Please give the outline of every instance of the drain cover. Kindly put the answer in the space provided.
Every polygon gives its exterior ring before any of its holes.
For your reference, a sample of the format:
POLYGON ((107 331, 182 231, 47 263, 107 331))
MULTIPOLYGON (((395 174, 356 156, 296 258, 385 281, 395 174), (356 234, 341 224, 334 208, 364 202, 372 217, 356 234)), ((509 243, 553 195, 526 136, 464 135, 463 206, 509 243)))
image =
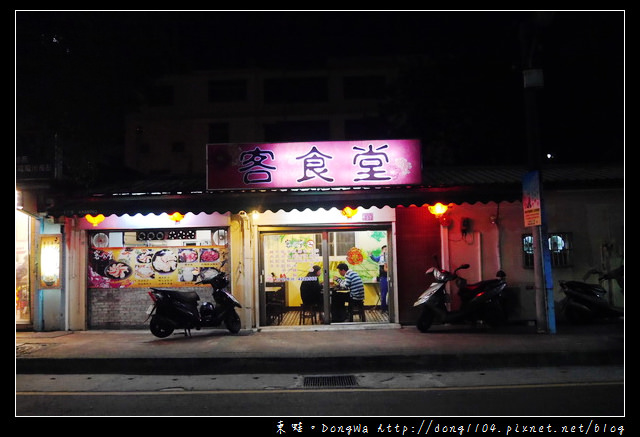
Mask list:
POLYGON ((329 376, 305 376, 303 384, 304 388, 336 388, 353 387, 358 385, 356 377, 353 375, 331 375, 329 376))

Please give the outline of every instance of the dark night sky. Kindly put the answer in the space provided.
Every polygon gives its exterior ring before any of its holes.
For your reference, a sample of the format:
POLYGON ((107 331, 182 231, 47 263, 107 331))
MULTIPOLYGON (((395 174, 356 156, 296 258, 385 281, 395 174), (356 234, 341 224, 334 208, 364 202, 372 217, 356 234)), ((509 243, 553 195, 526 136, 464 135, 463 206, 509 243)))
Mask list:
MULTIPOLYGON (((104 119, 118 118, 118 109, 108 109, 127 100, 122 94, 157 74, 233 65, 271 65, 313 63, 325 56, 424 54, 437 59, 464 58, 470 81, 477 80, 477 87, 497 87, 484 93, 522 93, 522 89, 501 86, 484 78, 492 74, 512 76, 519 81, 521 62, 518 23, 531 17, 529 12, 460 12, 428 11, 346 12, 208 11, 134 12, 16 11, 16 97, 18 122, 23 115, 21 103, 36 100, 34 89, 46 89, 73 84, 89 84, 92 91, 86 98, 99 103, 94 112, 104 119), (63 79, 52 81, 61 70, 63 79)), ((624 151, 624 16, 623 11, 583 12, 566 11, 552 13, 539 44, 537 61, 545 70, 544 146, 555 151, 561 157, 580 155, 579 161, 622 160, 624 151)))

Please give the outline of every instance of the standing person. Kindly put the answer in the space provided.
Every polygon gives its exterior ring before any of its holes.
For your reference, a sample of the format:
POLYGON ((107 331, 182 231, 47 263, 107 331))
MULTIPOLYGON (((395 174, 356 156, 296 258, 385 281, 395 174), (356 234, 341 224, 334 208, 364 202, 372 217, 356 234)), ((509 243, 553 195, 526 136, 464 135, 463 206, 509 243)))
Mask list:
POLYGON ((364 284, 357 272, 350 270, 346 263, 339 263, 337 267, 340 275, 345 278, 334 277, 334 281, 339 284, 342 288, 346 288, 350 291, 349 295, 350 301, 356 301, 363 302, 364 298, 364 284))
POLYGON ((378 263, 379 265, 379 278, 381 297, 381 308, 382 312, 388 312, 387 296, 388 294, 388 282, 387 273, 388 269, 387 258, 387 246, 385 245, 381 247, 381 252, 378 263))

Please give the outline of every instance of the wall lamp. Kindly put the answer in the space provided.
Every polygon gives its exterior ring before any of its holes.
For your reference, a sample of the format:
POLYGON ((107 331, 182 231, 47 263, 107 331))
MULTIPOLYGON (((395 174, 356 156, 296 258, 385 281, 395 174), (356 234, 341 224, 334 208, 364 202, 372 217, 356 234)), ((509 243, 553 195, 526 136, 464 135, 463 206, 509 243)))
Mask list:
POLYGON ((434 205, 428 205, 429 212, 435 216, 443 227, 448 227, 451 223, 451 219, 445 214, 450 207, 439 202, 434 205))
POLYGON ((177 223, 184 219, 184 215, 177 211, 170 215, 169 214, 169 219, 177 223))
POLYGON ((343 208, 341 212, 342 214, 343 215, 348 218, 351 218, 357 214, 358 210, 357 208, 353 209, 351 207, 347 206, 344 208, 343 208))
POLYGON ((85 219, 95 227, 103 221, 105 220, 105 216, 102 214, 98 214, 97 216, 93 216, 89 214, 85 214, 85 219))

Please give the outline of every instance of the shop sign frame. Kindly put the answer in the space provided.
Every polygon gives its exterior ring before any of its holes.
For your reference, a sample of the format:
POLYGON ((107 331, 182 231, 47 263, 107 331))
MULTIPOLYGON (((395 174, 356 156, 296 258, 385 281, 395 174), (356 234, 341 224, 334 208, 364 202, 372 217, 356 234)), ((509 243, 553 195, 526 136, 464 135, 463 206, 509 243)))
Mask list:
POLYGON ((284 189, 309 188, 336 188, 370 186, 417 185, 422 183, 421 152, 420 140, 403 139, 397 140, 334 141, 320 142, 272 143, 212 144, 206 145, 207 165, 207 190, 284 189))

